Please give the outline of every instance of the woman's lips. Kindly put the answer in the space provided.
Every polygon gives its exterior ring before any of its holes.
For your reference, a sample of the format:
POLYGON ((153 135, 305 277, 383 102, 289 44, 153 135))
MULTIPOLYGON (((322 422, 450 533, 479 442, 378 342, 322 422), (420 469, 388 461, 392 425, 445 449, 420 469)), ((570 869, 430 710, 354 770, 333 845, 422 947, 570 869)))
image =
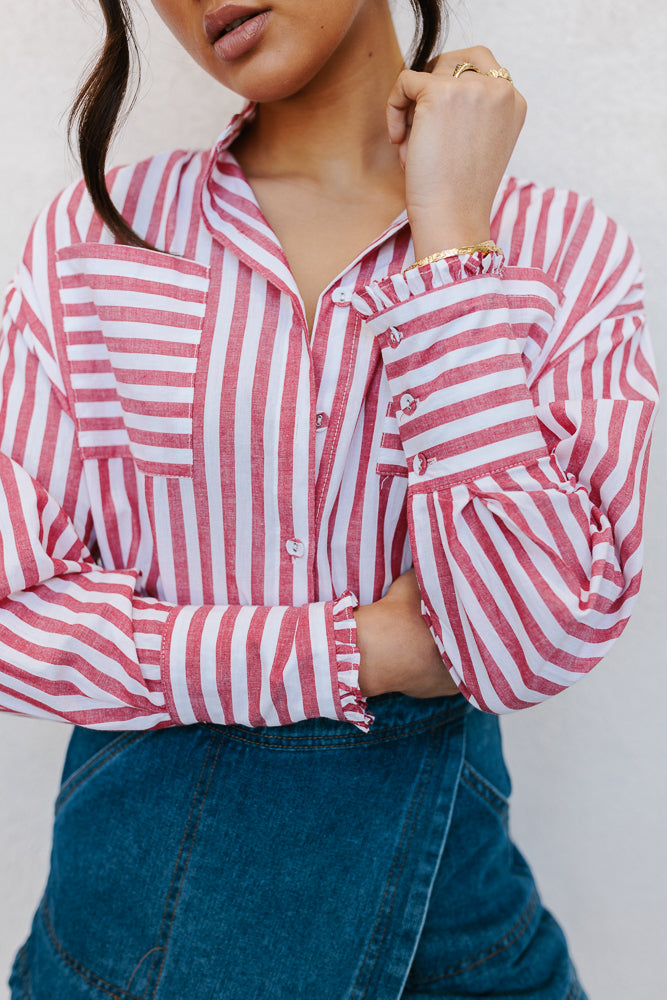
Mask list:
MULTIPOLYGON (((247 53, 258 42, 266 27, 271 14, 271 10, 265 10, 250 15, 249 19, 218 37, 213 46, 217 56, 224 61, 231 61, 247 53)), ((240 7, 238 12, 234 18, 229 20, 230 24, 239 17, 247 16, 240 7)))
POLYGON ((268 8, 259 8, 255 5, 247 5, 235 2, 225 2, 204 14, 204 30, 210 44, 214 44, 221 35, 236 21, 252 17, 263 12, 268 8))

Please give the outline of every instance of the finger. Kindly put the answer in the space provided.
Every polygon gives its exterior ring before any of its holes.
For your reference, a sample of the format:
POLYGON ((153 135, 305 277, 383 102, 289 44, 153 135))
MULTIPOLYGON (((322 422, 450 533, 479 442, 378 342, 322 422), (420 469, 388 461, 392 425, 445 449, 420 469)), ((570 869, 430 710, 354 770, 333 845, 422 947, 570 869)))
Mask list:
MULTIPOLYGON (((477 72, 470 70, 465 71, 457 78, 469 82, 480 75, 487 76, 493 71, 501 70, 502 68, 491 51, 483 46, 477 46, 472 48, 444 53, 432 62, 431 71, 434 75, 442 77, 452 76, 457 66, 465 63, 475 68, 477 72)), ((508 80, 503 76, 495 77, 513 86, 512 81, 508 80)))
POLYGON ((390 141, 395 144, 400 144, 406 139, 414 106, 424 90, 429 81, 429 74, 408 70, 404 70, 398 77, 387 100, 386 111, 386 120, 390 141))
MULTIPOLYGON (((461 63, 470 63, 484 73, 491 69, 501 69, 500 65, 491 51, 483 46, 475 46, 467 49, 455 50, 444 53, 435 61, 432 73, 439 75, 452 75, 455 66, 461 63)), ((471 72, 471 76, 475 75, 471 72)))
POLYGON ((489 88, 489 94, 506 97, 512 92, 516 111, 515 116, 520 131, 526 116, 526 101, 511 80, 507 80, 504 76, 489 77, 490 71, 502 69, 490 50, 482 46, 477 46, 473 48, 444 53, 439 57, 433 69, 433 75, 438 76, 441 80, 454 74, 456 66, 462 63, 469 63, 477 68, 478 72, 466 71, 460 74, 456 79, 457 84, 462 83, 467 86, 483 86, 489 88), (500 85, 504 88, 510 87, 509 92, 496 91, 495 88, 500 85))

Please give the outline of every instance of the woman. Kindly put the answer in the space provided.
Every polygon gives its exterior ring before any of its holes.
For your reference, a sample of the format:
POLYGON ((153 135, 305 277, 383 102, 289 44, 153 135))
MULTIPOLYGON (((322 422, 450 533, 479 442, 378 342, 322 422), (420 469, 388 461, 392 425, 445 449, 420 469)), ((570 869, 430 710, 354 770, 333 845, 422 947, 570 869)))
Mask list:
POLYGON ((14 998, 221 998, 584 997, 558 926, 541 904, 528 867, 507 836, 507 779, 496 717, 555 695, 589 670, 621 631, 637 592, 644 474, 655 386, 642 315, 636 254, 627 237, 583 199, 503 177, 524 118, 525 102, 488 49, 434 55, 441 7, 423 0, 413 68, 405 71, 386 0, 281 0, 266 6, 153 0, 178 39, 215 78, 251 101, 208 154, 175 152, 112 173, 104 183, 104 160, 127 78, 126 5, 103 0, 108 32, 105 54, 76 105, 85 182, 69 189, 38 218, 7 302, 2 355, 3 602, 0 611, 4 709, 75 722, 57 805, 50 881, 11 980, 14 998))

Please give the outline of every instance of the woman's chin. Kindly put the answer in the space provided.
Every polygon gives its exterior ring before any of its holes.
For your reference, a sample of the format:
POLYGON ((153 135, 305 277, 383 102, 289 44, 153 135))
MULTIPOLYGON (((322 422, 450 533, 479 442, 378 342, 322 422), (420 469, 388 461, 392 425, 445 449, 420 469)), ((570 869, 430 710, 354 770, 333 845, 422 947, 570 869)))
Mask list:
POLYGON ((227 65, 221 70, 220 66, 206 66, 207 70, 223 85, 247 100, 262 103, 270 103, 289 99, 305 89, 317 74, 317 67, 300 67, 282 62, 278 65, 267 65, 266 61, 262 64, 257 60, 247 59, 244 65, 227 65))

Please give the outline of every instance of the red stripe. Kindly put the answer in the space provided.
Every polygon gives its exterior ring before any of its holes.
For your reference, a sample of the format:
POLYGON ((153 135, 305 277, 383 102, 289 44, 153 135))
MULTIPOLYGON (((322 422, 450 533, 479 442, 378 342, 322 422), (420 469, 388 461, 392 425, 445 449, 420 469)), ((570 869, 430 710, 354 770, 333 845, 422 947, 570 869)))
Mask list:
MULTIPOLYGON (((307 341, 307 332, 300 317, 295 317, 295 321, 290 331, 288 345, 286 366, 288 374, 283 385, 279 403, 280 407, 277 417, 279 421, 278 490, 278 514, 280 530, 285 541, 294 537, 295 532, 293 520, 292 495, 292 483, 294 472, 294 442, 298 385, 296 374, 302 358, 302 352, 307 341)), ((291 604, 293 600, 293 571, 292 558, 286 550, 284 543, 280 547, 279 594, 281 603, 291 604)), ((305 460, 310 462, 311 451, 309 446, 305 460)), ((276 292, 267 290, 267 294, 274 296, 276 292)))
POLYGON ((321 714, 317 699, 314 671, 312 661, 312 641, 310 633, 308 613, 306 608, 295 609, 291 620, 294 624, 295 635, 293 639, 299 665, 299 673, 305 718, 313 718, 321 714))
POLYGON ((185 521, 180 484, 178 480, 173 478, 167 478, 167 486, 168 520, 171 527, 171 536, 175 560, 176 594, 176 603, 186 605, 191 603, 190 573, 189 568, 190 561, 186 541, 185 521))
MULTIPOLYGON (((219 534, 221 525, 211 525, 210 508, 206 471, 207 450, 204 433, 193 434, 193 484, 196 501, 196 524, 198 536, 202 590, 210 603, 216 603, 213 569, 213 537, 220 544, 219 534)), ((207 302, 207 309, 202 329, 198 367, 199 373, 194 382, 192 412, 193 426, 201 428, 205 426, 207 375, 210 365, 211 353, 219 305, 219 296, 223 281, 223 256, 215 252, 211 264, 212 286, 207 302)), ((178 415, 174 403, 169 404, 174 407, 174 416, 178 415)))
MULTIPOLYGON (((246 642, 246 676, 248 699, 248 715, 251 726, 266 726, 266 720, 262 714, 260 705, 262 682, 262 665, 259 653, 259 648, 264 625, 268 617, 269 609, 262 607, 256 609, 249 627, 246 642)), ((280 657, 281 649, 278 643, 275 655, 280 657)))
POLYGON ((202 635, 207 617, 206 608, 202 607, 197 609, 189 624, 186 644, 185 663, 186 684, 191 704, 196 718, 202 721, 211 721, 206 708, 201 683, 201 663, 202 635))
MULTIPOLYGON (((192 404, 188 402, 181 402, 173 400, 164 401, 159 399, 155 400, 146 399, 136 400, 123 395, 121 402, 121 406, 124 413, 161 418, 167 417, 183 419, 192 417, 192 404)), ((81 392, 81 401, 86 401, 86 396, 81 392)), ((89 401, 95 401, 94 397, 89 401)), ((80 393, 77 392, 77 399, 80 393)), ((116 399, 118 394, 114 394, 116 399)))
POLYGON ((166 274, 164 280, 156 281, 140 276, 115 275, 111 273, 102 273, 86 272, 85 276, 81 274, 65 274, 61 277, 60 282, 63 289, 80 289, 101 290, 108 292, 117 290, 125 295, 130 291, 144 295, 154 295, 195 304, 203 304, 206 299, 206 291, 197 288, 170 283, 166 274))
MULTIPOLYGON (((126 385, 142 385, 148 387, 163 388, 167 387, 191 389, 194 381, 194 373, 190 372, 166 371, 156 370, 148 372, 144 369, 135 369, 116 367, 114 369, 114 376, 119 386, 126 385)), ((122 397, 122 388, 118 392, 122 397)))
POLYGON ((231 688, 231 643, 233 635, 233 628, 236 616, 234 609, 228 608, 223 615, 216 642, 217 690, 223 710, 223 719, 216 721, 221 721, 225 724, 232 724, 235 720, 235 716, 231 688))

